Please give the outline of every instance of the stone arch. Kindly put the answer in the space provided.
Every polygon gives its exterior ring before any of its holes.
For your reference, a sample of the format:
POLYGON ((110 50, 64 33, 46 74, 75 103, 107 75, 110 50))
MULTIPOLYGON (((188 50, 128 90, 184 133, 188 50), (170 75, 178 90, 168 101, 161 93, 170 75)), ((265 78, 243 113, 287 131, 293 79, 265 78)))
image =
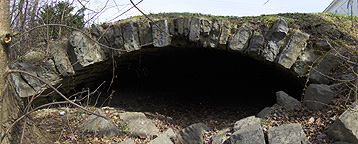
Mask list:
MULTIPOLYGON (((80 85, 90 85, 96 82, 97 78, 106 71, 112 71, 110 66, 104 67, 102 66, 111 64, 110 58, 117 58, 128 52, 139 50, 142 45, 149 45, 149 47, 163 49, 171 47, 178 48, 206 48, 232 52, 236 52, 267 64, 272 64, 280 68, 291 72, 296 76, 305 76, 313 62, 319 57, 310 50, 306 49, 306 45, 309 38, 309 34, 294 29, 290 29, 286 21, 281 18, 277 19, 270 28, 262 25, 240 24, 223 19, 217 18, 212 19, 193 17, 180 17, 155 19, 153 24, 148 20, 128 20, 117 22, 111 24, 93 25, 90 30, 91 35, 89 36, 77 31, 73 32, 68 41, 56 42, 52 44, 51 49, 56 54, 53 59, 49 59, 49 68, 44 67, 43 70, 51 71, 54 74, 43 77, 49 81, 53 81, 57 77, 52 75, 63 74, 61 78, 57 79, 54 85, 63 84, 63 89, 80 85), (68 72, 62 73, 59 71, 68 69, 68 72), (112 49, 117 49, 120 51, 110 50, 112 49), (263 30, 259 27, 265 27, 263 30), (75 64, 72 68, 71 64, 75 64)), ((23 97, 31 96, 37 89, 41 83, 25 76, 13 74, 17 91, 23 97)), ((30 70, 33 73, 39 75, 46 71, 38 71, 30 68, 30 63, 32 56, 24 56, 29 59, 15 64, 13 68, 30 70)), ((320 75, 313 77, 311 79, 321 82, 320 75)))
POLYGON ((245 23, 240 25, 221 19, 216 18, 212 20, 194 17, 180 17, 169 19, 164 19, 156 20, 154 25, 149 21, 134 21, 115 23, 110 26, 106 26, 96 25, 92 27, 92 31, 98 35, 103 34, 105 38, 99 39, 100 42, 112 47, 124 50, 128 52, 135 50, 141 45, 152 43, 154 47, 203 47, 237 51, 243 53, 249 54, 254 58, 276 63, 288 69, 293 69, 298 75, 302 76, 307 73, 307 69, 308 65, 302 66, 306 61, 299 57, 304 57, 303 53, 306 47, 307 42, 309 38, 309 34, 296 30, 289 29, 286 21, 281 18, 275 21, 272 27, 266 32, 255 29, 250 25, 245 23))

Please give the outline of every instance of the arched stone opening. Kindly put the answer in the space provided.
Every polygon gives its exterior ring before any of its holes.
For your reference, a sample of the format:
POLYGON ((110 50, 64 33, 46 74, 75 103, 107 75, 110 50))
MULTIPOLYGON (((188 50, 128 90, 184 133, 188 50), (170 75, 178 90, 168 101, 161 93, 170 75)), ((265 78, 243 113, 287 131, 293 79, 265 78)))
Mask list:
MULTIPOLYGON (((182 107, 191 106, 205 108, 209 107, 215 109, 231 109, 235 112, 240 109, 245 109, 246 116, 256 114, 265 107, 271 106, 276 103, 276 92, 282 90, 299 100, 303 89, 303 79, 298 78, 292 70, 286 69, 274 63, 255 59, 247 55, 233 51, 228 51, 209 48, 159 48, 147 47, 140 50, 130 52, 121 56, 116 63, 116 72, 114 82, 111 87, 116 92, 112 98, 110 105, 113 106, 130 108, 126 110, 162 112, 160 113, 167 113, 164 108, 158 109, 154 106, 159 106, 176 107, 182 107), (137 109, 140 105, 146 107, 145 109, 137 109), (133 105, 126 107, 132 101, 133 105)), ((108 73, 106 79, 108 82, 112 78, 112 74, 108 73)))
MULTIPOLYGON (((286 22, 282 19, 276 20, 271 28, 257 29, 262 26, 254 26, 247 24, 231 24, 219 19, 208 20, 191 17, 184 18, 156 20, 161 30, 147 21, 143 23, 132 21, 115 24, 108 26, 94 26, 91 30, 91 37, 80 32, 73 32, 68 41, 64 42, 60 48, 55 47, 60 45, 55 43, 52 49, 56 50, 54 57, 49 68, 55 75, 47 80, 52 81, 63 70, 67 70, 55 85, 63 85, 59 88, 70 95, 72 90, 76 92, 86 89, 93 92, 104 80, 106 85, 100 87, 106 92, 99 94, 99 101, 96 100, 97 95, 91 96, 91 100, 99 106, 108 98, 104 93, 112 96, 110 106, 122 107, 134 111, 149 111, 162 113, 179 112, 167 107, 177 107, 192 108, 191 112, 199 111, 218 113, 223 109, 227 109, 235 114, 246 113, 235 120, 251 115, 256 115, 263 107, 272 106, 276 101, 275 93, 281 90, 300 100, 303 87, 303 80, 297 77, 305 77, 313 63, 320 58, 313 49, 305 47, 310 36, 298 30, 289 29, 286 22), (147 109, 137 109, 140 105, 147 109), (139 46, 150 44, 146 47, 139 46)), ((17 83, 18 89, 31 91, 22 94, 22 97, 32 96, 39 84, 24 76, 18 76, 19 80, 24 79, 24 84, 17 83)), ((39 76, 43 71, 36 72, 39 76)), ((49 97, 46 101, 53 101, 49 97)))

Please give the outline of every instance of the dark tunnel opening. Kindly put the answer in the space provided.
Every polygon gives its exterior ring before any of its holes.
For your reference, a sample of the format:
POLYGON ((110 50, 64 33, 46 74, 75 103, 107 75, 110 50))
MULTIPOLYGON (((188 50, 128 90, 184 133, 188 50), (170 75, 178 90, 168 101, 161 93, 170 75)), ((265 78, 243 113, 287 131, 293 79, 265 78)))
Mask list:
POLYGON ((256 103, 260 103, 261 105, 270 106, 276 102, 276 98, 275 93, 281 90, 298 99, 300 98, 303 87, 302 81, 290 71, 272 63, 260 61, 244 54, 215 49, 203 48, 145 48, 140 51, 134 52, 124 56, 118 61, 117 76, 114 85, 119 91, 152 92, 158 92, 168 94, 168 96, 164 96, 162 99, 174 100, 178 102, 206 103, 213 104, 234 103, 239 104, 256 103))
MULTIPOLYGON (((116 62, 116 69, 115 78, 111 87, 115 91, 108 106, 119 107, 127 111, 136 111, 156 113, 168 116, 176 120, 181 120, 173 123, 185 127, 196 122, 207 122, 213 120, 217 121, 216 126, 221 127, 231 124, 237 120, 248 116, 255 115, 265 107, 269 107, 276 103, 276 91, 283 91, 299 100, 303 89, 303 82, 290 70, 285 69, 275 64, 255 59, 247 55, 236 52, 205 48, 155 48, 147 47, 137 51, 131 52, 121 55, 116 62), (183 122, 182 119, 193 120, 189 122, 183 122)), ((111 81, 113 74, 109 71, 103 74, 106 81, 111 81)), ((108 102, 107 96, 101 96, 97 103, 101 103, 108 102)))

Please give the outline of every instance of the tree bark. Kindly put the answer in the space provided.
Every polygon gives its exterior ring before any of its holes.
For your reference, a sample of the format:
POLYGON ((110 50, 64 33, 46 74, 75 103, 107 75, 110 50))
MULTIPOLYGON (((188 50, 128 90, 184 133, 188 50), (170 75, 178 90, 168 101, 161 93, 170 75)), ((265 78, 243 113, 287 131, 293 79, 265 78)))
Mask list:
POLYGON ((50 143, 50 136, 42 131, 36 127, 36 125, 32 122, 30 117, 26 117, 10 129, 10 125, 20 116, 24 114, 23 109, 23 104, 21 99, 16 93, 12 84, 11 78, 5 75, 8 69, 9 71, 8 60, 8 48, 11 36, 9 36, 10 32, 9 7, 9 0, 0 0, 0 55, 0 119, 1 125, 0 129, 1 133, 1 138, 4 136, 2 143, 15 143, 17 144, 21 142, 24 143, 50 143), (24 133, 23 140, 21 140, 21 137, 24 133), (5 132, 8 130, 10 131, 5 135, 5 132))
POLYGON ((30 22, 29 23, 31 24, 30 27, 33 27, 35 23, 35 18, 38 11, 38 4, 39 0, 34 0, 34 2, 32 8, 30 22))

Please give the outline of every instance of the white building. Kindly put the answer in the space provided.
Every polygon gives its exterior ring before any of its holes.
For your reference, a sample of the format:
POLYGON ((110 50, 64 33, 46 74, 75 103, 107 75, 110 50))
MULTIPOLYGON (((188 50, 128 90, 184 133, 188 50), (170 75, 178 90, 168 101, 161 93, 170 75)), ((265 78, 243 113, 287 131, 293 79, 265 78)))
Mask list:
POLYGON ((358 16, 358 0, 333 0, 331 3, 323 12, 329 12, 341 14, 346 14, 350 15, 353 8, 353 15, 358 16))

